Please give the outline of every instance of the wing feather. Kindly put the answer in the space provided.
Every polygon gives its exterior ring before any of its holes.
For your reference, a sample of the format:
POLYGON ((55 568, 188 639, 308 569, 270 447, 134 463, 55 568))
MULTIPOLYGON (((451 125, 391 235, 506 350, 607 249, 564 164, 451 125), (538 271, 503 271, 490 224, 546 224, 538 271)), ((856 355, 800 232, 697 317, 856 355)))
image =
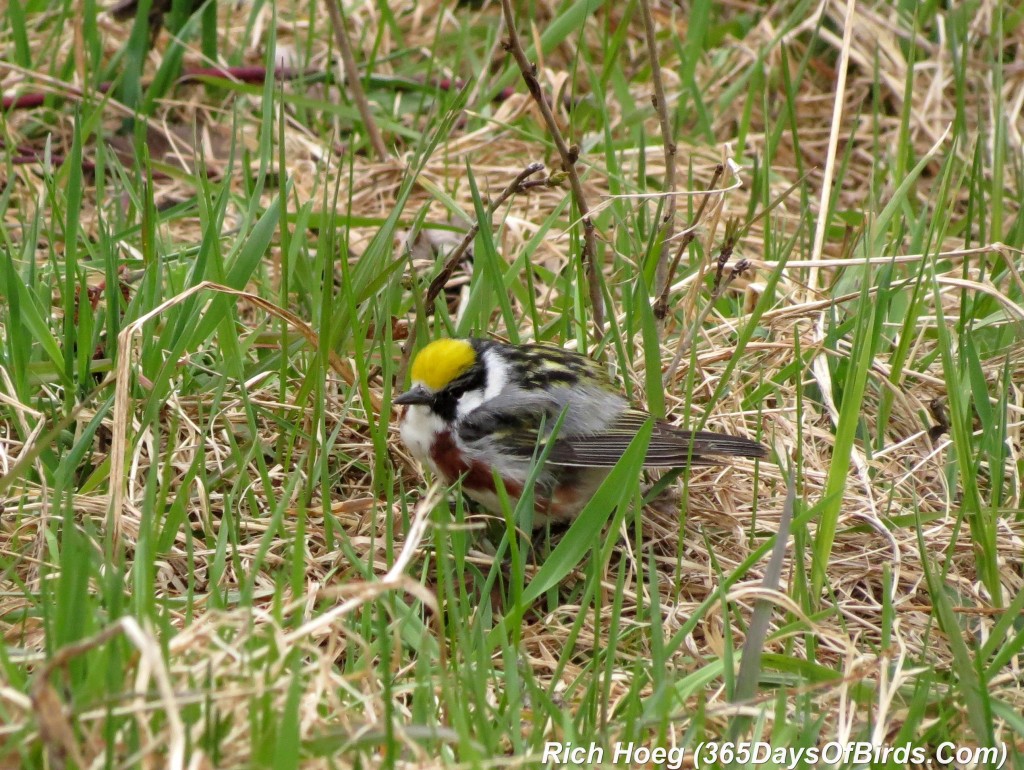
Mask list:
MULTIPOLYGON (((720 463, 731 457, 766 457, 768 449, 759 443, 746 438, 705 431, 682 430, 664 421, 656 421, 644 463, 645 467, 669 468, 720 463)), ((622 456, 639 429, 651 417, 641 410, 627 409, 605 428, 597 432, 581 434, 559 434, 548 455, 548 462, 552 465, 602 468, 614 466, 622 456)), ((538 442, 548 440, 540 437, 541 421, 549 428, 557 420, 558 412, 553 408, 540 412, 510 405, 505 410, 486 409, 486 420, 471 421, 460 432, 465 440, 480 439, 500 427, 502 450, 520 458, 529 458, 537 450, 538 442)))
MULTIPOLYGON (((656 421, 644 462, 645 467, 671 468, 720 462, 729 457, 766 457, 767 449, 762 445, 749 439, 706 431, 685 431, 663 421, 656 421)), ((595 467, 611 467, 621 458, 638 430, 650 417, 644 412, 637 410, 627 410, 600 433, 588 435, 559 437, 549 456, 549 462, 556 464, 595 467)))

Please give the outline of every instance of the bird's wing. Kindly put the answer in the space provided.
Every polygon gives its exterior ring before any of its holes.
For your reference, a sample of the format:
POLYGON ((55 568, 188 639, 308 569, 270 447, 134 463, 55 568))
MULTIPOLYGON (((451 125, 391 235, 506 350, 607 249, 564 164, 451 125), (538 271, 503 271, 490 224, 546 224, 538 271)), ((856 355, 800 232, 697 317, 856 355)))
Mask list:
MULTIPOLYGON (((693 465, 717 463, 730 456, 765 457, 768 450, 756 441, 704 431, 693 432, 679 429, 663 421, 655 422, 644 463, 646 467, 672 468, 693 465)), ((502 450, 518 457, 530 457, 547 438, 547 434, 560 416, 558 406, 553 403, 545 409, 523 409, 521 404, 476 410, 460 429, 460 437, 469 442, 488 436, 500 444, 502 450)), ((560 432, 548 454, 548 462, 557 465, 584 467, 612 467, 618 462, 639 430, 651 417, 643 411, 628 409, 599 431, 577 434, 560 432)))
MULTIPOLYGON (((767 449, 762 445, 749 439, 706 431, 693 431, 683 430, 663 421, 655 421, 644 462, 644 467, 659 468, 670 468, 721 463, 728 457, 766 457, 767 449)), ((641 427, 650 417, 645 413, 630 409, 601 432, 589 435, 559 437, 547 458, 553 464, 592 467, 612 467, 618 462, 641 427)))
POLYGON ((488 444, 518 458, 530 458, 558 420, 562 407, 558 399, 548 394, 525 395, 519 392, 513 397, 502 395, 488 401, 459 420, 457 431, 461 441, 468 445, 480 446, 488 444))

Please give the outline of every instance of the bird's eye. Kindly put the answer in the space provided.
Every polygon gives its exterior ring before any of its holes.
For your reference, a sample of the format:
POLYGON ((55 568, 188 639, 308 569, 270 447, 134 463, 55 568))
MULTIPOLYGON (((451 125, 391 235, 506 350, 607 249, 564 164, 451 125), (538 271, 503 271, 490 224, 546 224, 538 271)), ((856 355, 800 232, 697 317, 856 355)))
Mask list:
POLYGON ((435 392, 430 408, 433 412, 446 420, 454 420, 457 412, 457 407, 459 394, 448 388, 435 392))

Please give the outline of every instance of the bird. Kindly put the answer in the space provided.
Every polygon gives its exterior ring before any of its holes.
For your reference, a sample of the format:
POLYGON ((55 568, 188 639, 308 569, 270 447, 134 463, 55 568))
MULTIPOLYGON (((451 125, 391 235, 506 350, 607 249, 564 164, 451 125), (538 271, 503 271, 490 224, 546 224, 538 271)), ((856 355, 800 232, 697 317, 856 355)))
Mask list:
POLYGON ((546 450, 545 463, 534 482, 534 526, 575 519, 645 423, 654 420, 643 467, 669 469, 726 462, 733 457, 765 458, 768 448, 751 439, 712 432, 683 430, 631 406, 610 379, 601 364, 586 356, 548 343, 511 344, 485 338, 440 338, 425 345, 411 362, 411 388, 392 399, 394 404, 406 407, 399 423, 401 439, 414 458, 450 486, 460 479, 463 492, 491 512, 500 514, 503 508, 494 477, 498 474, 513 507, 522 495, 536 456, 546 450))

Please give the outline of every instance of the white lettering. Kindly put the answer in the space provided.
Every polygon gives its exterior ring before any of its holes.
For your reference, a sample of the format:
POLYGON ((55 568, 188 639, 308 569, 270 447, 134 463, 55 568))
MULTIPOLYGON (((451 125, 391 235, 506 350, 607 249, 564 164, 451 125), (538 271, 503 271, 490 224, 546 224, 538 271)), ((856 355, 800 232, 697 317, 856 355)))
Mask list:
POLYGON ((612 762, 613 764, 632 763, 632 755, 635 743, 631 742, 624 744, 621 742, 616 742, 612 762))
POLYGON ((567 761, 560 753, 563 749, 567 749, 567 745, 560 742, 545 742, 544 749, 541 761, 545 763, 561 764, 567 761))
POLYGON ((953 756, 951 752, 955 749, 955 745, 951 742, 943 742, 936 748, 936 759, 943 764, 950 764, 953 760, 953 756))
POLYGON ((684 747, 673 747, 668 751, 665 763, 668 770, 680 770, 682 767, 684 762, 686 751, 684 747))

